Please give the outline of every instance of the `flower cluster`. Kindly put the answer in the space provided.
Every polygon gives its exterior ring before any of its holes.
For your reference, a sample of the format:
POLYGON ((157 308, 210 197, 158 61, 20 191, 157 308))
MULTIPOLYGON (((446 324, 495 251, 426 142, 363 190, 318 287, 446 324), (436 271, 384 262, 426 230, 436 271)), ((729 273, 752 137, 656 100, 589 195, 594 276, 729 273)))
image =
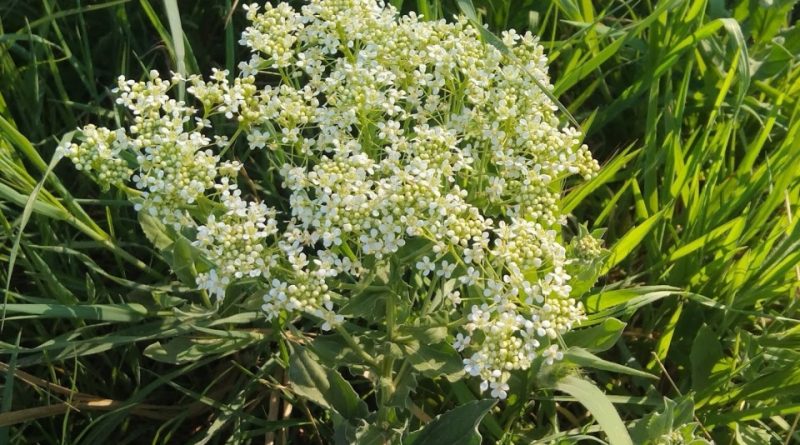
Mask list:
POLYGON ((305 313, 320 321, 325 330, 341 325, 345 318, 336 311, 351 287, 337 285, 368 277, 369 265, 384 264, 413 238, 427 245, 403 268, 419 275, 419 295, 431 295, 428 289, 448 283, 446 310, 468 317, 463 331, 453 333, 467 372, 482 379, 481 387, 500 399, 506 397, 510 372, 528 368, 538 356, 550 363, 561 358, 556 339, 583 317, 583 308, 570 294, 567 251, 561 244, 559 198, 562 179, 574 174, 589 178, 598 168, 576 129, 560 124, 557 108, 540 85, 550 88, 546 56, 533 35, 503 34, 508 53, 486 43, 465 19, 425 21, 415 15, 399 16, 395 8, 373 0, 312 0, 298 11, 285 4, 246 7, 249 25, 239 42, 250 49, 250 59, 239 64, 240 75, 231 82, 227 71, 215 71, 208 80, 192 75, 187 91, 201 104, 201 110, 168 97, 169 86, 184 79, 161 80, 155 72, 143 83, 120 79, 117 100, 133 114, 133 125, 120 133, 88 126, 83 129, 83 142, 65 149, 78 166, 95 173, 100 184, 122 184, 130 179, 141 192, 138 208, 179 229, 193 228, 194 244, 214 266, 198 275, 197 284, 222 299, 230 283, 245 277, 259 281, 264 288, 263 309, 270 320, 282 314, 305 313), (282 177, 281 191, 265 187, 246 196, 236 181, 242 164, 219 161, 227 149, 249 151, 282 177), (201 196, 218 204, 213 211, 199 219, 196 202, 201 196), (119 158, 120 150, 132 153, 130 165, 119 158), (237 130, 226 133, 222 123, 212 129, 212 118, 237 130))

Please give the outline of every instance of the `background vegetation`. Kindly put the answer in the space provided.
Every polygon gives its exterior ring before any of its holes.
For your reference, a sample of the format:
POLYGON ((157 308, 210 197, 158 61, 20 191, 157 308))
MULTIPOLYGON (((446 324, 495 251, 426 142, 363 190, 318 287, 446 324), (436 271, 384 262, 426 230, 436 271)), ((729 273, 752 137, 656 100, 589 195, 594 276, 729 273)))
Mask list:
MULTIPOLYGON (((588 145, 605 166, 596 180, 573 188, 562 201, 578 221, 609 229, 604 238, 611 251, 603 280, 585 301, 595 320, 612 314, 628 323, 622 335, 609 338, 599 356, 654 375, 655 379, 608 370, 587 372, 632 428, 632 437, 678 444, 682 430, 721 444, 800 443, 800 315, 800 33, 796 1, 591 1, 478 0, 474 6, 493 32, 513 28, 539 35, 550 56, 556 95, 586 131, 588 145)), ((277 340, 256 310, 211 314, 184 304, 198 299, 175 278, 164 255, 148 241, 127 201, 117 191, 104 192, 66 163, 47 166, 60 136, 85 123, 118 123, 109 89, 121 73, 136 78, 151 69, 208 73, 212 67, 232 68, 242 55, 236 41, 245 21, 237 1, 112 0, 108 1, 6 0, 0 4, 0 282, 5 287, 0 350, 0 372, 4 377, 0 406, 0 443, 249 443, 273 439, 285 443, 323 442, 331 437, 318 412, 286 389, 277 340), (294 403, 288 416, 280 412, 279 396, 294 403)), ((485 418, 480 428, 486 442, 527 443, 536 440, 576 442, 599 430, 583 406, 560 393, 536 391, 533 402, 514 400, 485 418)), ((419 383, 416 408, 455 406, 475 398, 475 387, 439 379, 419 383)), ((457 1, 395 0, 394 5, 435 18, 450 17, 459 10, 457 1)))

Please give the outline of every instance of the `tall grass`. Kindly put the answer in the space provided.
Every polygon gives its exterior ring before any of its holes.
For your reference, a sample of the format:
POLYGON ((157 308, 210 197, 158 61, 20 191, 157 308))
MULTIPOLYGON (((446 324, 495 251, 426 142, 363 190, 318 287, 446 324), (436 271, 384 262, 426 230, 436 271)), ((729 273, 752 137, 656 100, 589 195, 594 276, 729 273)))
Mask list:
MULTIPOLYGON (((676 412, 666 430, 678 430, 679 422, 699 424, 698 435, 722 443, 800 443, 800 315, 800 62, 800 31, 795 1, 632 1, 590 2, 586 1, 474 0, 479 18, 497 33, 509 28, 537 33, 550 55, 555 94, 580 124, 603 169, 596 179, 571 189, 562 202, 581 221, 607 228, 606 241, 611 252, 604 283, 585 301, 590 310, 623 318, 627 327, 602 358, 657 375, 659 380, 607 370, 589 373, 625 420, 641 419, 633 431, 668 421, 659 412, 676 412)), ((4 380, 0 410, 0 443, 246 443, 269 440, 305 443, 326 439, 327 429, 303 401, 288 390, 282 369, 287 358, 255 307, 214 315, 175 277, 120 192, 103 192, 53 157, 56 138, 84 123, 118 123, 108 88, 120 73, 136 78, 152 68, 205 74, 212 67, 233 67, 243 17, 230 0, 184 2, 148 0, 81 2, 11 0, 0 5, 0 282, 4 286, 0 365, 4 380)), ((583 407, 561 393, 551 393, 530 404, 510 403, 508 410, 487 416, 481 427, 487 440, 517 443, 546 440, 574 443, 597 429, 583 407)), ((417 388, 420 408, 440 396, 463 402, 475 398, 469 386, 434 382, 417 388)), ((458 13, 458 1, 393 0, 394 5, 434 19, 458 13)))

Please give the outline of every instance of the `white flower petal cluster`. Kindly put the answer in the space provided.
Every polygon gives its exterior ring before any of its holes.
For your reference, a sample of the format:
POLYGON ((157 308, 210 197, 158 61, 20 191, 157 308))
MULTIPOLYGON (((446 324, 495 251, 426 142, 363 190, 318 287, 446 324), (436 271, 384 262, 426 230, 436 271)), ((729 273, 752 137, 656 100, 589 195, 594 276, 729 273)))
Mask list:
POLYGON ((58 148, 61 153, 72 160, 77 170, 81 170, 93 175, 96 180, 105 191, 113 185, 121 185, 129 180, 133 172, 126 161, 120 157, 120 153, 128 148, 128 141, 124 131, 112 131, 106 128, 99 128, 93 125, 86 125, 82 132, 82 144, 68 143, 58 148))
POLYGON ((383 264, 411 240, 426 240, 428 246, 403 267, 420 278, 423 297, 433 287, 448 283, 446 310, 464 311, 468 321, 461 332, 454 332, 455 347, 465 355, 464 366, 493 397, 506 398, 511 371, 527 369, 538 356, 550 363, 561 358, 557 339, 583 317, 583 308, 570 294, 569 259, 561 242, 559 198, 563 179, 571 175, 592 176, 598 168, 576 129, 561 124, 556 107, 539 85, 551 88, 543 48, 531 34, 503 33, 507 54, 482 41, 478 32, 465 19, 424 21, 413 14, 400 16, 394 8, 376 0, 313 0, 298 10, 284 4, 246 7, 249 25, 239 41, 250 49, 250 59, 239 64, 240 75, 231 82, 227 71, 214 71, 208 80, 192 75, 187 90, 202 106, 200 111, 168 96, 170 83, 153 74, 146 82, 120 81, 118 101, 132 112, 134 122, 124 136, 86 126, 83 143, 66 151, 81 168, 105 173, 104 184, 120 184, 132 176, 115 155, 119 143, 135 154, 138 167, 131 180, 142 193, 141 209, 178 228, 189 226, 196 230, 195 244, 215 267, 199 275, 198 285, 222 298, 229 284, 243 278, 259 280, 265 289, 263 308, 270 320, 286 313, 306 313, 318 319, 325 331, 345 322, 335 309, 351 288, 336 283, 353 283, 370 272, 364 264, 383 264), (239 163, 221 163, 210 137, 212 116, 224 116, 237 131, 214 141, 226 148, 252 150, 282 177, 282 192, 265 193, 264 202, 285 201, 280 212, 243 193, 236 181, 239 163), (199 222, 189 210, 202 195, 221 207, 199 222))

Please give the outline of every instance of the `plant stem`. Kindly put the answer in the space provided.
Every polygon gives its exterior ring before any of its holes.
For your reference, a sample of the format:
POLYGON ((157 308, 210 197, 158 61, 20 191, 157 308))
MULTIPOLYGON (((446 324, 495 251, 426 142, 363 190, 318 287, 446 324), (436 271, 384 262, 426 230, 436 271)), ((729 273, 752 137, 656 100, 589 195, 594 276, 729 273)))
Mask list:
POLYGON ((368 354, 364 350, 342 326, 336 326, 335 328, 337 332, 343 337, 346 342, 367 364, 377 372, 380 365, 368 354))
POLYGON ((380 427, 388 431, 391 425, 391 420, 394 416, 394 410, 388 405, 394 393, 395 386, 393 380, 394 356, 392 350, 395 334, 396 308, 395 303, 395 296, 394 292, 388 292, 386 300, 386 341, 384 345, 384 353, 378 385, 379 396, 378 417, 380 427))

